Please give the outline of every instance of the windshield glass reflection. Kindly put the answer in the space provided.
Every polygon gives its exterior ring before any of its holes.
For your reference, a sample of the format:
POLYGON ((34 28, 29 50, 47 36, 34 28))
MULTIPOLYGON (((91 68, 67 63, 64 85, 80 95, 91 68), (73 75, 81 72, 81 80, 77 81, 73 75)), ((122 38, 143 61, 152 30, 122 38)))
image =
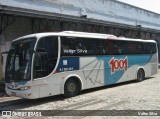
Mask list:
POLYGON ((16 82, 22 80, 30 80, 31 78, 31 64, 33 52, 34 47, 36 40, 36 38, 26 38, 28 39, 24 39, 13 42, 10 49, 7 60, 6 73, 6 82, 16 82))

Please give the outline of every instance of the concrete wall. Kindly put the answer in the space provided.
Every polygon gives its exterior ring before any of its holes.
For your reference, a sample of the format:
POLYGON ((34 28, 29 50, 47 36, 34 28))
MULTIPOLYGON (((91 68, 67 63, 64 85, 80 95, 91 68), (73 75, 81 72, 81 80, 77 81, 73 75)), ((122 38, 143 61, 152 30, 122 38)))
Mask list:
POLYGON ((1 0, 0 2, 0 6, 4 6, 6 7, 10 6, 13 7, 26 9, 40 11, 44 11, 50 13, 55 13, 74 16, 80 17, 82 15, 87 15, 87 18, 92 19, 100 20, 108 22, 113 22, 131 25, 136 26, 136 25, 140 25, 143 27, 149 28, 156 29, 160 30, 160 15, 155 13, 151 12, 123 3, 119 2, 115 0, 23 0, 23 3, 22 0, 1 0))
POLYGON ((31 31, 31 23, 29 19, 28 18, 16 17, 15 22, 7 27, 2 33, 0 36, 0 37, 3 42, 3 44, 1 44, 1 46, 2 52, 3 52, 9 49, 11 41, 16 38, 20 36, 27 35, 25 34, 29 34, 33 33, 31 31))

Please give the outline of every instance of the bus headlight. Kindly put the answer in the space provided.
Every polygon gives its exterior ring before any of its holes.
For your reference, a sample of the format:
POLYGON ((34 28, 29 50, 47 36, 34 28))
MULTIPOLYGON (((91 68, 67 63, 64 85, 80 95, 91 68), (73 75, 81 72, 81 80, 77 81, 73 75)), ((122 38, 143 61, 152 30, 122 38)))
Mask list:
POLYGON ((19 90, 27 90, 31 88, 31 86, 24 86, 19 88, 21 89, 19 90))

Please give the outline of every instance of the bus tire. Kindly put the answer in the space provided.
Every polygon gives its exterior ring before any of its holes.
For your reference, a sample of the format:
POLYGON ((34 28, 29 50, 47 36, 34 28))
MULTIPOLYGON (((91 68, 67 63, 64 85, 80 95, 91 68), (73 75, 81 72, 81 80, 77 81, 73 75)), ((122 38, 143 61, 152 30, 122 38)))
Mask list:
POLYGON ((145 78, 145 74, 143 69, 139 69, 137 73, 137 81, 139 81, 139 82, 144 80, 145 78))
POLYGON ((64 96, 67 97, 71 97, 76 96, 79 92, 79 86, 77 82, 77 81, 72 78, 70 79, 68 79, 65 84, 64 87, 64 96))

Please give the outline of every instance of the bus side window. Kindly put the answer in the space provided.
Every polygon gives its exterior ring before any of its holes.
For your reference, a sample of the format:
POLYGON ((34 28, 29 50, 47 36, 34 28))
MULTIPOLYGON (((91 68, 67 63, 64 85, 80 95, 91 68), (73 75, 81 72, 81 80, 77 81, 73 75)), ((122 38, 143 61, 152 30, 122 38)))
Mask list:
POLYGON ((156 53, 156 44, 154 43, 150 43, 150 53, 152 54, 156 53))
POLYGON ((122 43, 118 41, 112 41, 113 45, 113 55, 122 55, 122 43))
POLYGON ((129 48, 128 46, 129 50, 129 54, 136 54, 137 52, 137 47, 135 42, 129 42, 129 48))
POLYGON ((98 53, 99 51, 98 55, 107 55, 108 53, 108 44, 107 40, 100 40, 100 43, 98 47, 99 49, 98 53))
POLYGON ((44 77, 50 74, 54 69, 57 61, 58 53, 58 37, 54 36, 46 36, 48 37, 44 37, 39 40, 38 43, 36 50, 34 63, 34 78, 39 78, 44 77))
POLYGON ((143 43, 143 54, 148 54, 148 52, 147 43, 143 43))
POLYGON ((109 40, 108 43, 109 43, 108 48, 109 51, 108 52, 109 55, 114 55, 115 53, 115 51, 113 41, 109 40))
POLYGON ((122 54, 126 55, 126 53, 127 55, 129 50, 128 47, 128 42, 124 41, 123 43, 122 41, 122 54))
POLYGON ((40 59, 38 55, 35 55, 34 70, 38 70, 41 69, 41 59, 40 61, 41 57, 40 59))
POLYGON ((77 38, 73 37, 61 37, 61 56, 72 56, 76 54, 76 49, 75 42, 76 40, 75 39, 77 38))
POLYGON ((36 50, 34 62, 34 78, 40 78, 48 75, 48 52, 47 54, 46 50, 43 50, 40 48, 36 50))
POLYGON ((119 55, 123 55, 123 42, 118 41, 117 40, 116 45, 117 50, 115 51, 117 51, 116 54, 119 55))
POLYGON ((69 50, 69 46, 63 45, 61 47, 61 55, 66 56, 66 52, 69 50))

